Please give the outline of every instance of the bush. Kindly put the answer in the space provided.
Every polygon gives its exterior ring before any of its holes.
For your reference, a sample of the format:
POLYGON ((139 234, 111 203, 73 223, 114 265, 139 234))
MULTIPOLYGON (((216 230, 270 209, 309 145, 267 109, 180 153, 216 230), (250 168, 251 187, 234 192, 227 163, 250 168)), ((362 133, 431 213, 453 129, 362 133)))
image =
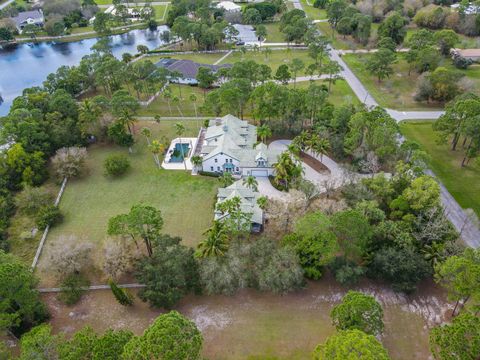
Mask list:
POLYGON ((59 208, 53 205, 49 205, 41 208, 38 212, 36 219, 36 224, 40 230, 44 230, 48 226, 53 226, 62 222, 63 216, 60 211, 59 208))
POLYGON ((87 152, 86 148, 74 147, 69 147, 57 150, 56 154, 52 159, 52 163, 56 173, 59 178, 62 179, 66 177, 71 178, 79 176, 84 167, 87 156, 87 152))
POLYGON ((474 62, 470 59, 468 59, 461 56, 455 56, 453 60, 453 62, 454 66, 458 69, 466 69, 474 62))
POLYGON ((335 277, 336 281, 343 285, 352 285, 356 284, 359 280, 361 276, 365 275, 365 269, 353 262, 347 260, 342 257, 336 257, 330 265, 330 268, 333 273, 335 277))
MULTIPOLYGON (((16 204, 19 210, 23 213, 31 216, 36 214, 42 208, 49 205, 53 202, 53 198, 50 193, 41 188, 37 187, 30 187, 28 186, 21 192, 17 195, 16 200, 16 204)), ((1 210, 0 215, 1 217, 1 210)), ((1 199, 0 202, 1 205, 1 199)))
POLYGON ((104 165, 106 171, 106 175, 112 176, 113 177, 117 177, 122 175, 126 173, 130 167, 130 162, 126 155, 117 154, 119 155, 111 155, 105 160, 104 165))
POLYGON ((122 289, 117 286, 112 280, 109 280, 109 285, 116 300, 122 305, 127 306, 131 306, 133 303, 133 297, 127 289, 122 289))
POLYGON ((211 177, 215 177, 217 178, 221 176, 221 174, 220 173, 212 172, 203 171, 199 171, 198 174, 204 176, 211 177))
POLYGON ((64 279, 61 284, 61 292, 59 296, 59 300, 63 302, 67 305, 72 305, 77 303, 80 299, 85 291, 83 288, 89 286, 89 280, 78 274, 71 274, 64 279))

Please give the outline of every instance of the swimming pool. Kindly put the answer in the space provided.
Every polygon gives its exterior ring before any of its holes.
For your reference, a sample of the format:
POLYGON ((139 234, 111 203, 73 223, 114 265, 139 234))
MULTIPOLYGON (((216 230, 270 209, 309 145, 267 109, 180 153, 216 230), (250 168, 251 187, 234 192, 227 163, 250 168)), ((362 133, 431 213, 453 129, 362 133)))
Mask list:
POLYGON ((176 146, 175 147, 172 152, 169 162, 172 163, 179 163, 183 162, 182 151, 182 147, 183 149, 183 154, 185 157, 188 156, 189 150, 189 144, 187 143, 178 143, 174 145, 176 146))

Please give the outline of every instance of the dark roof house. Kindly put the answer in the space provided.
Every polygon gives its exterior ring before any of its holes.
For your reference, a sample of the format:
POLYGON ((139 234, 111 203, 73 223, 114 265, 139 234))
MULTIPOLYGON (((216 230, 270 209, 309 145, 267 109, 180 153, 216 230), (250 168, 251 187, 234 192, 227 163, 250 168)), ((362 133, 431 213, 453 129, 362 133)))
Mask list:
POLYGON ((15 17, 10 18, 14 21, 19 32, 22 32, 23 28, 28 25, 33 25, 43 27, 45 21, 43 13, 41 9, 34 10, 21 12, 15 17))
POLYGON ((176 71, 182 74, 182 78, 171 82, 177 82, 185 84, 196 84, 198 83, 196 79, 198 72, 201 67, 209 68, 215 73, 222 68, 230 68, 233 66, 230 64, 218 65, 204 64, 198 63, 191 60, 181 60, 168 58, 164 58, 159 61, 155 64, 158 67, 162 67, 172 72, 176 71))

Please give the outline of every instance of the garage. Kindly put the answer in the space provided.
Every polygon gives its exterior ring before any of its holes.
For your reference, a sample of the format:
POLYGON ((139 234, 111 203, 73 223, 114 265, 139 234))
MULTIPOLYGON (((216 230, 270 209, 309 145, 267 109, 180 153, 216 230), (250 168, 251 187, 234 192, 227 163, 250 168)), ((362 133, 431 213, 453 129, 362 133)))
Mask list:
POLYGON ((252 176, 257 177, 268 177, 268 171, 266 170, 252 170, 251 173, 252 176))

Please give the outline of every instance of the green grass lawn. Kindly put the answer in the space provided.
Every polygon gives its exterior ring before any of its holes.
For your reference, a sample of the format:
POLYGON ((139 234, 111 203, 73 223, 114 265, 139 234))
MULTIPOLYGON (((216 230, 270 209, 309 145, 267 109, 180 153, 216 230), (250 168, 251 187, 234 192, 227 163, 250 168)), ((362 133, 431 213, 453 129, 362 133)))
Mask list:
POLYGON ((301 3, 306 14, 310 19, 315 20, 327 19, 327 14, 325 9, 321 9, 313 7, 313 4, 314 0, 300 0, 301 3))
POLYGON ((169 58, 185 60, 191 60, 199 63, 208 64, 213 64, 227 53, 202 53, 180 54, 170 54, 166 53, 162 55, 155 55, 149 56, 145 59, 152 61, 154 63, 158 61, 163 58, 169 58))
MULTIPOLYGON (((337 80, 335 84, 332 84, 331 91, 329 95, 328 101, 337 106, 350 103, 357 104, 361 103, 353 92, 348 84, 345 80, 337 80)), ((297 82, 296 87, 299 88, 306 88, 310 85, 310 81, 297 82)), ((328 81, 321 80, 317 80, 313 82, 318 85, 323 84, 328 87, 328 81)), ((290 87, 293 87, 293 84, 289 84, 290 87)))
POLYGON ((463 208, 471 208, 480 216, 480 169, 475 167, 471 164, 465 167, 461 168, 461 162, 463 158, 463 153, 460 149, 452 152, 447 144, 437 144, 438 136, 432 129, 432 122, 425 122, 413 121, 401 123, 401 130, 404 136, 419 143, 431 158, 429 165, 432 170, 444 184, 448 190, 463 208))
MULTIPOLYGON (((437 108, 442 108, 443 104, 435 104, 421 103, 414 101, 413 97, 416 90, 419 74, 412 70, 409 76, 408 71, 409 65, 404 59, 401 53, 398 53, 398 62, 393 65, 394 72, 390 78, 383 80, 379 83, 375 76, 366 70, 366 63, 372 54, 347 54, 342 56, 345 61, 381 106, 402 110, 425 110, 437 108)), ((472 92, 480 94, 480 65, 476 64, 471 66, 466 70, 461 70, 455 69, 450 59, 442 59, 441 66, 462 72, 472 83, 472 92)))
MULTIPOLYGON (((137 142, 133 148, 133 154, 129 155, 127 149, 113 146, 94 145, 88 149, 89 155, 87 163, 88 174, 77 180, 73 180, 68 183, 59 207, 64 215, 64 222, 50 231, 39 265, 42 280, 49 279, 47 271, 49 251, 55 245, 61 235, 75 235, 80 239, 88 240, 96 245, 95 254, 101 257, 101 243, 105 241, 108 219, 118 214, 128 212, 131 206, 141 202, 154 206, 162 211, 164 222, 163 232, 181 237, 186 245, 194 246, 201 240, 203 232, 210 226, 213 218, 213 204, 218 182, 215 178, 192 176, 189 172, 158 169, 143 137, 137 134, 137 142), (128 155, 132 167, 126 175, 117 179, 112 179, 104 175, 104 161, 107 156, 120 153, 128 155)), ((152 139, 160 139, 163 135, 170 139, 175 138, 174 121, 165 121, 158 125, 152 122, 136 124, 137 133, 144 126, 150 127, 153 134, 152 139)), ((185 136, 196 137, 198 130, 196 121, 184 121, 187 131, 185 136)))
POLYGON ((279 26, 280 28, 280 23, 278 22, 274 22, 270 23, 265 23, 264 26, 266 27, 267 31, 267 37, 265 42, 270 43, 274 43, 285 42, 284 35, 280 31, 279 26))
MULTIPOLYGON (((264 48, 259 51, 248 51, 245 55, 240 52, 235 52, 233 53, 222 61, 221 64, 232 63, 244 60, 253 60, 261 64, 265 64, 269 65, 272 69, 272 74, 274 74, 280 65, 285 64, 289 65, 293 58, 298 58, 303 60, 306 66, 307 66, 314 61, 308 56, 308 50, 298 50, 294 49, 286 50, 273 50, 271 54, 267 55, 264 48)), ((304 70, 298 73, 298 76, 305 74, 304 70)))

